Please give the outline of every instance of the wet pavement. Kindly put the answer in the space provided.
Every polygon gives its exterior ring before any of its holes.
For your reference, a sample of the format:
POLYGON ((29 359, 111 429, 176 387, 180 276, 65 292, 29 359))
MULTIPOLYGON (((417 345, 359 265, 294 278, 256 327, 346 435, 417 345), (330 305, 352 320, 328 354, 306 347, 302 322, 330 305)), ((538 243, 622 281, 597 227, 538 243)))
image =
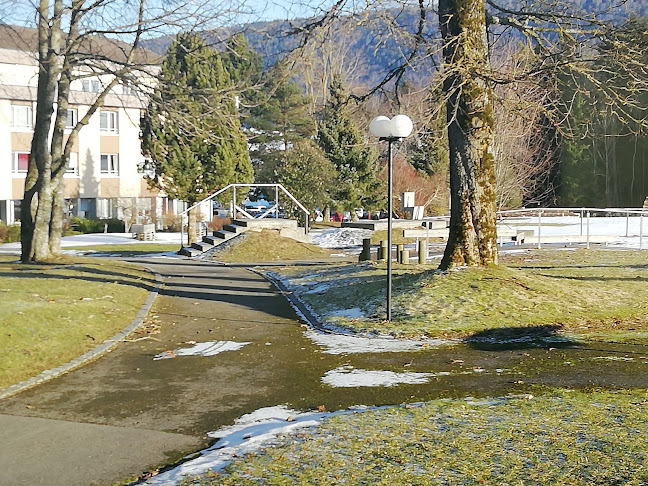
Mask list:
POLYGON ((0 444, 0 485, 108 485, 131 478, 159 465, 174 461, 209 444, 206 433, 232 423, 236 418, 260 408, 282 404, 302 411, 323 405, 330 411, 357 405, 387 405, 445 397, 486 396, 526 393, 538 385, 574 387, 648 387, 648 348, 641 346, 567 343, 512 343, 504 349, 468 344, 437 348, 428 346, 412 352, 368 352, 332 354, 330 349, 309 339, 307 330, 282 294, 260 275, 239 267, 227 267, 214 263, 174 259, 149 259, 144 262, 163 277, 165 283, 145 323, 156 333, 136 336, 96 362, 19 395, 0 401, 0 429, 12 436, 0 444), (367 371, 390 371, 403 377, 411 373, 425 373, 425 381, 418 384, 393 383, 382 386, 344 386, 344 378, 367 371), (210 356, 180 356, 179 349, 188 349, 200 342, 240 342, 241 348, 210 356), (342 379, 326 381, 333 375, 342 379), (170 359, 154 359, 162 355, 170 359))

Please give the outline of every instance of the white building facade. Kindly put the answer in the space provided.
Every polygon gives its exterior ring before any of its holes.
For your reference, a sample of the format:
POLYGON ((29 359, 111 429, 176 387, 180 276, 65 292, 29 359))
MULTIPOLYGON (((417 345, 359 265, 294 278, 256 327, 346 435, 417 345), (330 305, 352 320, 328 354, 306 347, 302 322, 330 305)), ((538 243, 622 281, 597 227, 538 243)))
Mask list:
MULTIPOLYGON (((72 150, 68 171, 64 177, 67 214, 91 218, 116 218, 124 220, 127 224, 156 222, 160 228, 164 212, 174 212, 168 201, 159 191, 150 189, 140 170, 145 160, 141 153, 139 124, 144 104, 138 95, 127 86, 118 83, 107 96, 103 105, 89 120, 89 124, 81 129, 72 150)), ((0 219, 11 225, 20 219, 20 209, 35 117, 38 74, 36 54, 34 50, 36 30, 32 29, 0 25, 0 219)), ((107 76, 88 76, 73 80, 66 126, 71 130, 87 112, 106 82, 110 81, 107 76)))

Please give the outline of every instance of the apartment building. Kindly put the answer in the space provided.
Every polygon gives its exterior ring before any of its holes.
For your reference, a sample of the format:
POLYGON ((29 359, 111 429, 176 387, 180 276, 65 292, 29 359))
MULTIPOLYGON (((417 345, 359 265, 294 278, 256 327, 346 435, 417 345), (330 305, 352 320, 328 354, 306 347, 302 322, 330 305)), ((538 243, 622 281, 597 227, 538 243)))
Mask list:
MULTIPOLYGON (((156 190, 149 189, 141 170, 144 159, 141 153, 139 121, 145 103, 129 85, 117 84, 105 100, 104 105, 90 119, 89 124, 81 129, 74 145, 65 179, 66 212, 70 215, 104 218, 120 218, 128 224, 136 222, 160 222, 163 212, 174 209, 166 198, 156 190)), ((19 220, 36 106, 36 95, 38 76, 35 29, 0 25, 0 219, 10 224, 19 220)), ((107 74, 93 76, 89 73, 74 80, 71 86, 70 107, 67 114, 67 126, 70 130, 87 111, 110 78, 107 74)))

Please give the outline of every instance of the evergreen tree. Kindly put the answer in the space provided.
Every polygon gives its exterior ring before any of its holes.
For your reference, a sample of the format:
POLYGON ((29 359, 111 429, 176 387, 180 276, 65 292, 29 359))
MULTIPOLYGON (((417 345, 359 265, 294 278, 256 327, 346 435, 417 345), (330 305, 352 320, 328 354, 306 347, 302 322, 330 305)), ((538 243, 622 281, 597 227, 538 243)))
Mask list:
MULTIPOLYGON (((150 185, 159 188, 171 197, 183 200, 190 205, 195 203, 220 187, 237 182, 252 182, 253 175, 247 149, 247 142, 241 128, 232 90, 232 84, 217 52, 207 47, 198 35, 190 33, 179 34, 171 46, 163 63, 160 76, 161 82, 142 119, 142 150, 154 175, 148 179, 150 185)), ((194 221, 190 214, 190 228, 194 221)), ((193 233, 192 227, 189 232, 192 239, 193 233)))
POLYGON ((377 161, 377 154, 366 145, 362 134, 358 129, 346 105, 347 97, 339 75, 332 79, 329 89, 330 95, 323 112, 317 135, 317 143, 328 159, 332 162, 338 173, 338 189, 335 197, 337 204, 349 210, 356 208, 379 209, 385 202, 383 182, 379 177, 379 169, 377 161))
POLYGON ((296 82, 290 80, 283 65, 277 64, 265 76, 261 83, 261 89, 256 91, 254 102, 245 121, 248 130, 255 173, 255 181, 263 183, 275 183, 283 161, 282 152, 290 148, 295 142, 312 137, 315 132, 315 123, 309 111, 310 102, 296 82))
POLYGON ((284 64, 278 63, 266 74, 263 84, 262 90, 257 98, 258 104, 252 108, 246 122, 251 127, 263 133, 255 137, 255 141, 264 145, 267 152, 279 148, 286 148, 295 141, 313 136, 315 132, 315 124, 312 116, 309 112, 310 102, 296 82, 291 79, 284 64))
POLYGON ((250 109, 261 104, 263 99, 263 69, 262 58, 257 52, 250 48, 248 41, 243 34, 238 34, 230 38, 225 49, 221 54, 221 59, 225 70, 229 75, 232 82, 235 88, 238 92, 238 106, 239 112, 244 119, 250 116, 250 109))
POLYGON ((281 159, 277 165, 277 181, 289 190, 303 205, 312 210, 318 207, 322 210, 330 205, 336 185, 336 172, 334 166, 311 140, 296 141, 292 147, 277 156, 281 159))
MULTIPOLYGON (((445 107, 439 110, 433 110, 434 116, 423 129, 408 140, 408 151, 409 161, 416 170, 426 175, 431 176, 439 174, 447 175, 449 164, 449 152, 447 139, 445 136, 446 118, 445 107)), ((431 94, 428 100, 428 105, 432 108, 440 103, 440 98, 441 94, 437 90, 431 94)))

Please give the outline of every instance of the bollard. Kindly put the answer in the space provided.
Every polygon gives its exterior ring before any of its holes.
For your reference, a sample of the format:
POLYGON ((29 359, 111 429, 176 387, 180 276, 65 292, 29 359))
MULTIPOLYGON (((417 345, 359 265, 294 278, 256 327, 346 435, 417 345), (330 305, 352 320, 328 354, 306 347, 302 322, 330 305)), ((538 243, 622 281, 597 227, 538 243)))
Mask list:
POLYGON ((397 252, 396 259, 398 263, 402 263, 403 259, 403 255, 402 254, 404 250, 404 245, 402 244, 398 244, 397 247, 397 252))
POLYGON ((410 256, 409 253, 410 253, 408 249, 404 249, 400 252, 401 258, 401 259, 400 263, 405 265, 409 264, 409 260, 410 256))
POLYGON ((369 261, 371 258, 371 242, 370 238, 364 238, 363 241, 363 248, 359 258, 359 261, 369 261))
POLYGON ((382 261, 386 260, 387 256, 387 241, 381 241, 378 250, 378 260, 382 261))
POLYGON ((420 240, 418 246, 418 263, 421 264, 426 264, 427 258, 427 254, 428 250, 426 242, 422 240, 420 240))

